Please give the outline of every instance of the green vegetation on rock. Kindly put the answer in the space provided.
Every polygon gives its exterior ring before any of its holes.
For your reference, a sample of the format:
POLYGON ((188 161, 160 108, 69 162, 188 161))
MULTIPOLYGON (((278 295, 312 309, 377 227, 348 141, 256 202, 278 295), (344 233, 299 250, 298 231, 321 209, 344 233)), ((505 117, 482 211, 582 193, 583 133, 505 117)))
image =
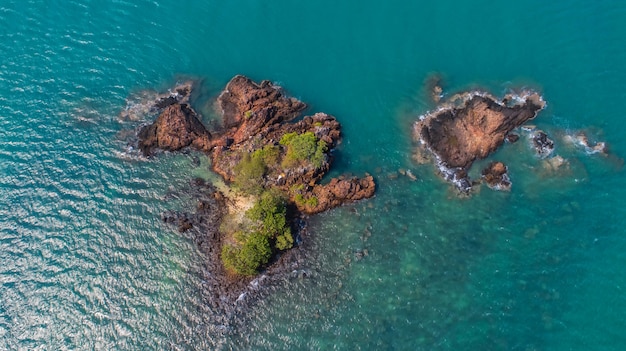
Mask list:
POLYGON ((277 146, 267 145, 261 149, 256 150, 251 154, 245 153, 240 162, 234 167, 235 173, 234 185, 239 189, 249 194, 258 195, 263 191, 263 178, 265 175, 269 166, 275 165, 278 161, 280 151, 277 146))
POLYGON ((284 168, 292 167, 302 162, 310 162, 314 167, 319 168, 323 163, 325 158, 325 154, 328 150, 326 142, 317 138, 312 132, 307 132, 300 134, 294 132, 284 134, 279 143, 287 147, 287 152, 283 160, 282 164, 284 168))
POLYGON ((313 208, 317 206, 319 202, 317 198, 318 197, 312 196, 305 198, 301 193, 300 195, 299 193, 295 195, 294 199, 297 204, 301 206, 313 207, 313 208))
POLYGON ((286 217, 286 201, 278 191, 269 190, 262 193, 253 207, 246 212, 246 216, 252 223, 248 228, 233 234, 234 243, 225 244, 222 249, 222 259, 226 268, 242 275, 255 275, 261 266, 267 264, 274 250, 285 250, 293 247, 293 238, 286 217))
POLYGON ((245 240, 237 246, 233 245, 224 245, 222 248, 222 259, 225 266, 233 270, 237 273, 243 275, 253 275, 257 273, 257 269, 268 262, 272 254, 272 250, 268 238, 264 235, 256 231, 245 236, 245 240))

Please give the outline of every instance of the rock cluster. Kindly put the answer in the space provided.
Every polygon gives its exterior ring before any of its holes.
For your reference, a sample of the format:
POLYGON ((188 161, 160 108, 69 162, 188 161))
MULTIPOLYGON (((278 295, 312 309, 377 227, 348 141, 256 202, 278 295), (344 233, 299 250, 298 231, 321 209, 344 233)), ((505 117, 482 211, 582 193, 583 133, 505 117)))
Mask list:
POLYGON ((532 135, 532 139, 533 145, 537 153, 540 157, 544 158, 548 156, 553 152, 554 148, 554 142, 550 139, 546 133, 540 130, 536 130, 532 135))
POLYGON ((279 144, 281 137, 288 133, 302 134, 308 132, 313 133, 316 138, 325 142, 327 149, 323 162, 319 165, 301 164, 290 167, 284 167, 279 164, 268 165, 261 185, 266 188, 279 187, 286 193, 301 212, 309 214, 321 212, 348 202, 355 201, 373 196, 375 191, 375 184, 372 177, 332 180, 329 184, 323 185, 317 184, 329 169, 332 158, 330 151, 341 141, 341 126, 334 116, 323 113, 317 113, 290 124, 306 107, 304 103, 294 98, 286 96, 280 87, 265 80, 258 84, 246 77, 238 75, 229 82, 217 100, 218 108, 222 115, 222 129, 211 132, 207 131, 195 112, 188 104, 179 102, 174 99, 162 103, 160 108, 164 108, 155 122, 139 131, 139 147, 146 156, 152 155, 156 150, 176 151, 186 147, 192 147, 208 153, 211 157, 213 170, 229 182, 235 181, 236 167, 244 156, 269 145, 279 149, 283 158, 285 153, 285 148, 279 144), (301 198, 317 198, 316 204, 295 201, 296 197, 301 198), (296 194, 292 189, 294 185, 301 185, 296 194))
POLYGON ((511 182, 508 175, 508 168, 504 163, 500 162, 491 162, 482 172, 482 178, 489 187, 495 190, 510 190, 511 186, 511 182))
MULTIPOLYGON (((507 98, 501 101, 488 94, 475 92, 456 95, 453 99, 436 110, 423 116, 414 124, 413 133, 414 137, 422 147, 434 154, 439 170, 444 178, 454 183, 459 190, 467 193, 471 189, 472 183, 468 176, 468 171, 475 160, 483 159, 493 152, 503 144, 511 131, 533 118, 546 106, 539 93, 527 92, 521 95, 507 98)), ((507 139, 512 142, 517 139, 513 136, 507 139)))

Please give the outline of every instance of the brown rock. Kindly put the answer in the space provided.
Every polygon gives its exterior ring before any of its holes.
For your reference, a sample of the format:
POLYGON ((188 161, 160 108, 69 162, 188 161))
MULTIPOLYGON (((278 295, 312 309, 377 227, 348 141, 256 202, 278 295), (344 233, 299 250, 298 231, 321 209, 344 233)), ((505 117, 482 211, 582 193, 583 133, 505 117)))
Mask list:
POLYGON ((295 203, 299 210, 304 213, 311 214, 317 213, 348 203, 371 197, 374 195, 376 186, 373 178, 370 174, 362 178, 355 177, 347 179, 334 178, 326 185, 317 184, 304 196, 308 198, 314 197, 318 200, 316 205, 295 203))
POLYGON ((196 113, 187 104, 181 104, 175 103, 166 107, 153 124, 145 127, 138 133, 139 141, 139 147, 145 155, 151 155, 156 148, 164 150, 173 151, 179 150, 185 147, 192 146, 205 151, 209 146, 211 136, 197 117, 196 113))
POLYGON ((469 179, 465 179, 467 171, 476 159, 482 159, 486 157, 504 143, 505 137, 509 132, 536 116, 538 112, 544 108, 545 104, 539 95, 535 93, 529 93, 523 96, 523 102, 514 104, 504 104, 492 96, 475 92, 455 96, 461 100, 460 104, 452 102, 425 116, 414 124, 414 137, 427 149, 434 153, 437 158, 439 169, 447 180, 452 181, 461 191, 469 191, 471 187, 469 179))
POLYGON ((491 162, 482 172, 482 178, 490 188, 497 190, 510 190, 511 186, 510 180, 508 176, 508 169, 504 163, 500 162, 491 162))
POLYGON ((269 126, 291 120, 296 117, 306 108, 306 104, 294 98, 285 97, 281 88, 266 80, 258 84, 246 77, 238 75, 231 80, 218 98, 218 104, 223 117, 223 125, 226 130, 236 128, 235 132, 231 136, 235 144, 239 143, 260 132, 269 126))

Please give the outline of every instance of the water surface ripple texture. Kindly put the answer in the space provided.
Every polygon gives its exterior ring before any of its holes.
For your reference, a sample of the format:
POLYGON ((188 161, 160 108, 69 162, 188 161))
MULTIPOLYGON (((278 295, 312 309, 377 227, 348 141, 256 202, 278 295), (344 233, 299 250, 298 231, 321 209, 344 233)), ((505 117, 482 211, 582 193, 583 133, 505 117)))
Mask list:
POLYGON ((426 5, 401 1, 193 1, 76 1, 52 2, 4 0, 0 5, 0 350, 625 350, 626 220, 623 160, 626 153, 623 131, 626 71, 626 3, 616 1, 537 2, 441 1, 426 5), (376 198, 333 210, 310 219, 310 251, 303 271, 284 281, 231 325, 221 325, 205 304, 203 257, 191 239, 160 222, 162 211, 187 209, 194 203, 187 190, 193 177, 213 177, 202 154, 164 155, 150 160, 140 157, 126 146, 135 129, 147 120, 129 121, 117 118, 128 97, 145 89, 165 90, 181 79, 199 79, 195 108, 211 119, 211 101, 234 74, 275 81, 316 110, 334 114, 344 126, 344 143, 335 151, 337 172, 372 173, 380 186, 376 198), (433 107, 423 83, 434 71, 442 75, 446 94, 478 86, 498 96, 518 87, 540 90, 549 107, 533 122, 555 138, 557 153, 568 160, 571 173, 550 174, 524 141, 503 147, 492 159, 507 159, 513 184, 511 192, 494 192, 484 188, 469 198, 459 199, 428 165, 417 165, 412 159, 411 123, 433 107), (579 131, 608 143, 612 157, 589 155, 563 141, 579 131), (418 180, 402 176, 398 169, 411 170, 418 180))

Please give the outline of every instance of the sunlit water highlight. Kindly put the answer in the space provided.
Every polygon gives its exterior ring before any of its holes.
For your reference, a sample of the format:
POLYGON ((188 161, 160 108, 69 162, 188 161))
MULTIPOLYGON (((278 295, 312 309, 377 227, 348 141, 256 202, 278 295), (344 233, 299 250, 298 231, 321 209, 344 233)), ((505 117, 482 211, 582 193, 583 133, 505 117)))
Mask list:
POLYGON ((184 3, 169 1, 69 1, 57 4, 6 0, 0 6, 0 350, 340 349, 353 350, 619 350, 626 347, 624 332, 626 247, 623 172, 619 158, 626 154, 622 130, 626 52, 626 5, 611 1, 505 3, 444 1, 431 4, 410 4, 401 1, 377 2, 203 1, 184 3), (344 142, 337 151, 335 172, 373 173, 380 189, 375 199, 334 210, 311 219, 306 276, 289 278, 266 299, 257 303, 236 328, 224 331, 212 321, 203 299, 202 256, 190 239, 160 222, 162 211, 185 208, 193 200, 179 193, 194 176, 206 176, 206 162, 196 163, 193 155, 164 155, 148 161, 128 152, 127 139, 142 121, 121 121, 117 116, 130 94, 145 89, 165 89, 184 77, 202 79, 196 108, 208 113, 212 98, 237 73, 278 82, 317 111, 335 114, 344 125, 344 142), (418 166, 411 161, 410 125, 417 116, 432 108, 422 84, 431 72, 442 72, 448 93, 479 85, 497 95, 520 86, 541 90, 549 106, 534 122, 557 140, 556 152, 570 161, 570 174, 547 173, 524 141, 508 145, 492 157, 509 163, 513 188, 509 194, 482 189, 470 199, 460 199, 434 174, 432 165, 418 166), (586 129, 595 138, 608 142, 615 157, 607 158, 567 146, 562 137, 586 129), (396 175, 399 168, 411 169, 419 180, 396 175))

